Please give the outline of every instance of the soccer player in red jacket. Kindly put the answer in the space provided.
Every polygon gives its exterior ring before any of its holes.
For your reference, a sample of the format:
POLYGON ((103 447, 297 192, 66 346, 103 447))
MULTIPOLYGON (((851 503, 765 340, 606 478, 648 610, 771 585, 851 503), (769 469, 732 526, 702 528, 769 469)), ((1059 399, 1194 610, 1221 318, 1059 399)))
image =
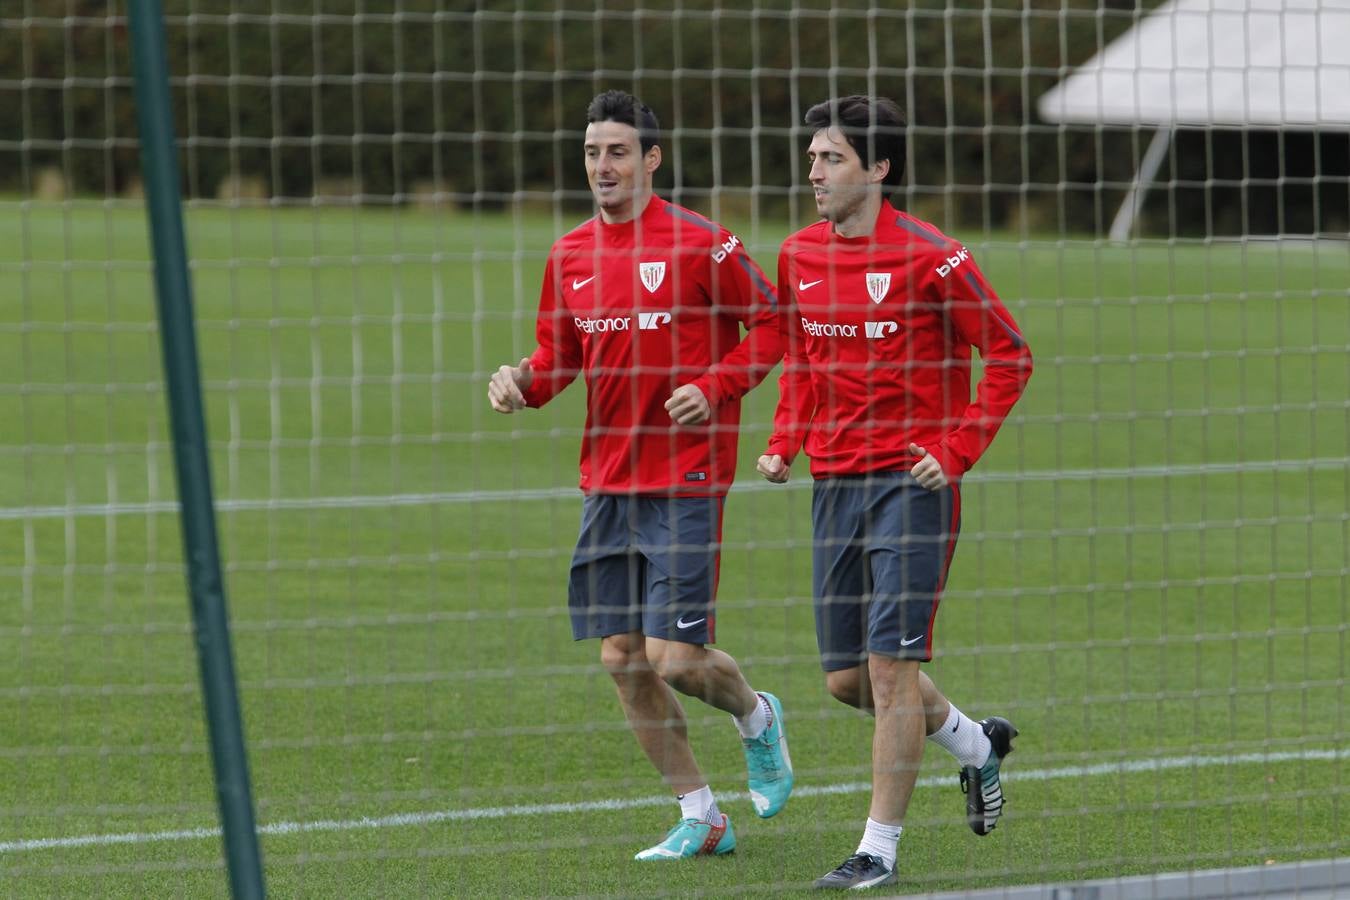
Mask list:
POLYGON ((580 534, 571 567, 569 598, 574 639, 600 638, 602 663, 615 681, 624 712, 644 752, 677 795, 682 817, 661 842, 637 854, 639 860, 678 859, 733 851, 736 839, 690 749, 679 691, 731 714, 743 740, 751 798, 760 817, 774 816, 786 801, 794 783, 779 701, 772 694, 752 690, 732 656, 712 648, 723 504, 734 475, 740 399, 778 363, 782 352, 774 289, 734 235, 719 225, 653 195, 652 179, 662 160, 657 119, 649 108, 624 91, 606 91, 590 102, 584 148, 587 176, 600 213, 555 242, 544 271, 534 353, 516 366, 502 366, 491 378, 488 391, 492 407, 502 413, 544 405, 580 374, 587 383, 587 414, 580 453, 580 486, 584 494, 580 534))
POLYGON ((862 888, 895 883, 897 843, 927 737, 958 758, 969 824, 978 835, 990 832, 1004 805, 998 769, 1017 732, 1005 718, 991 717, 975 724, 945 698, 918 665, 932 658, 934 620, 960 525, 959 479, 986 450, 1032 373, 1031 354, 1017 326, 962 245, 888 203, 883 192, 900 181, 905 154, 904 119, 895 103, 884 98, 852 96, 820 103, 808 111, 810 179, 822 220, 788 237, 779 254, 777 282, 786 352, 773 433, 757 468, 770 482, 787 482, 791 462, 804 449, 813 475, 813 586, 818 644, 829 691, 840 701, 874 713, 873 790, 866 829, 856 853, 816 883, 821 888, 862 888), (971 398, 971 348, 979 350, 984 367, 975 398, 971 398))

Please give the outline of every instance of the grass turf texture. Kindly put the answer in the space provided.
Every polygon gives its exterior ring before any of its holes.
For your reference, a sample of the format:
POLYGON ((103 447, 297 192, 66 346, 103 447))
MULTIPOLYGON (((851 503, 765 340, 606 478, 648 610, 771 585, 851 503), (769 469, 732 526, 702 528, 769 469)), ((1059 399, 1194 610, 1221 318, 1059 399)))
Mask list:
MULTIPOLYGON (((816 662, 809 597, 809 503, 803 459, 792 488, 739 491, 728 501, 718 635, 754 683, 784 699, 801 794, 773 821, 753 817, 736 733, 724 716, 688 701, 694 747, 739 834, 734 858, 664 866, 631 862, 677 815, 625 726, 595 644, 570 642, 563 589, 581 501, 573 487, 583 391, 577 384, 547 409, 504 418, 487 408, 484 373, 529 351, 542 257, 569 220, 345 210, 195 211, 187 215, 224 560, 259 821, 263 826, 429 814, 413 824, 264 834, 268 884, 275 896, 624 895, 780 893, 802 887, 853 851, 865 816, 871 724, 828 698, 816 662), (622 801, 616 809, 464 819, 445 812, 601 800, 622 801), (368 504, 306 502, 358 496, 368 504)), ((1010 813, 989 839, 969 834, 951 760, 931 750, 912 806, 901 846, 902 890, 946 889, 1324 857, 1345 853, 1346 756, 1213 765, 1206 757, 1343 749, 1346 670, 1347 400, 1350 393, 1350 266, 1344 246, 1140 245, 994 240, 970 248, 1023 326, 1038 359, 1029 391, 964 490, 964 532, 938 622, 936 681, 969 715, 1006 714, 1022 729, 1006 786, 1010 813), (1176 768, 1072 775, 1083 767, 1154 760, 1176 768)), ((216 817, 175 517, 160 506, 174 497, 143 219, 138 209, 79 204, 66 210, 9 204, 0 220, 0 417, 0 592, 0 870, 0 896, 224 896, 225 878, 215 837, 29 850, 23 840, 215 827, 216 817)), ((770 383, 747 398, 739 484, 751 487, 777 391, 770 383)), ((768 272, 786 225, 740 232, 768 272)))

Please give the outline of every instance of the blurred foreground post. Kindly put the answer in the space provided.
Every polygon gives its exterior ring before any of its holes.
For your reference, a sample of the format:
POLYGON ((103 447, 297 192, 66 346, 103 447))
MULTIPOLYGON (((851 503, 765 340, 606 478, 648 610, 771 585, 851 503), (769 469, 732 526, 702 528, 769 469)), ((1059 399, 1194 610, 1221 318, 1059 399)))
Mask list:
POLYGON ((149 216, 164 365, 179 496, 187 575, 231 890, 237 900, 265 897, 218 548, 183 224, 177 152, 169 90, 161 0, 131 0, 128 5, 145 194, 149 216))

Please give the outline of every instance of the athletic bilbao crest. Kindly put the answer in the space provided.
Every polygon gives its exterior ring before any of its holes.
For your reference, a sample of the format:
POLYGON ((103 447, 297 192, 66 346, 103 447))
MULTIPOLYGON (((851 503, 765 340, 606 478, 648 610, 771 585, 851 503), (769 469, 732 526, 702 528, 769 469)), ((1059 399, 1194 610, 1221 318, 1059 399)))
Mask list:
POLYGON ((868 272, 866 276, 866 283, 868 292, 873 302, 877 304, 881 303, 889 291, 891 280, 891 274, 868 272))
POLYGON ((641 262, 639 265, 640 277, 648 292, 655 293, 663 283, 666 272, 666 262, 641 262))

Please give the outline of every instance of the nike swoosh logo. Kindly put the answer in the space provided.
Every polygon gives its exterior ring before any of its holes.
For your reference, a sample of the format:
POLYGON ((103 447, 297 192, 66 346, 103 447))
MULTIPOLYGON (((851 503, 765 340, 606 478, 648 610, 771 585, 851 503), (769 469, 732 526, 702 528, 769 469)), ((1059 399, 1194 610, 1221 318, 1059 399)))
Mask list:
POLYGON ((695 626, 706 621, 706 616, 705 616, 689 622, 685 622, 682 617, 678 618, 676 624, 678 628, 684 630, 695 626))
POLYGON ((578 290, 592 281, 597 276, 593 275, 591 277, 584 279, 574 279, 572 286, 574 290, 578 290))
POLYGON ((909 640, 903 639, 900 642, 900 644, 903 648, 909 646, 923 639, 924 635, 922 634, 909 640))
POLYGON ((810 282, 806 282, 799 279, 798 291, 804 291, 820 283, 824 280, 822 279, 810 282))

